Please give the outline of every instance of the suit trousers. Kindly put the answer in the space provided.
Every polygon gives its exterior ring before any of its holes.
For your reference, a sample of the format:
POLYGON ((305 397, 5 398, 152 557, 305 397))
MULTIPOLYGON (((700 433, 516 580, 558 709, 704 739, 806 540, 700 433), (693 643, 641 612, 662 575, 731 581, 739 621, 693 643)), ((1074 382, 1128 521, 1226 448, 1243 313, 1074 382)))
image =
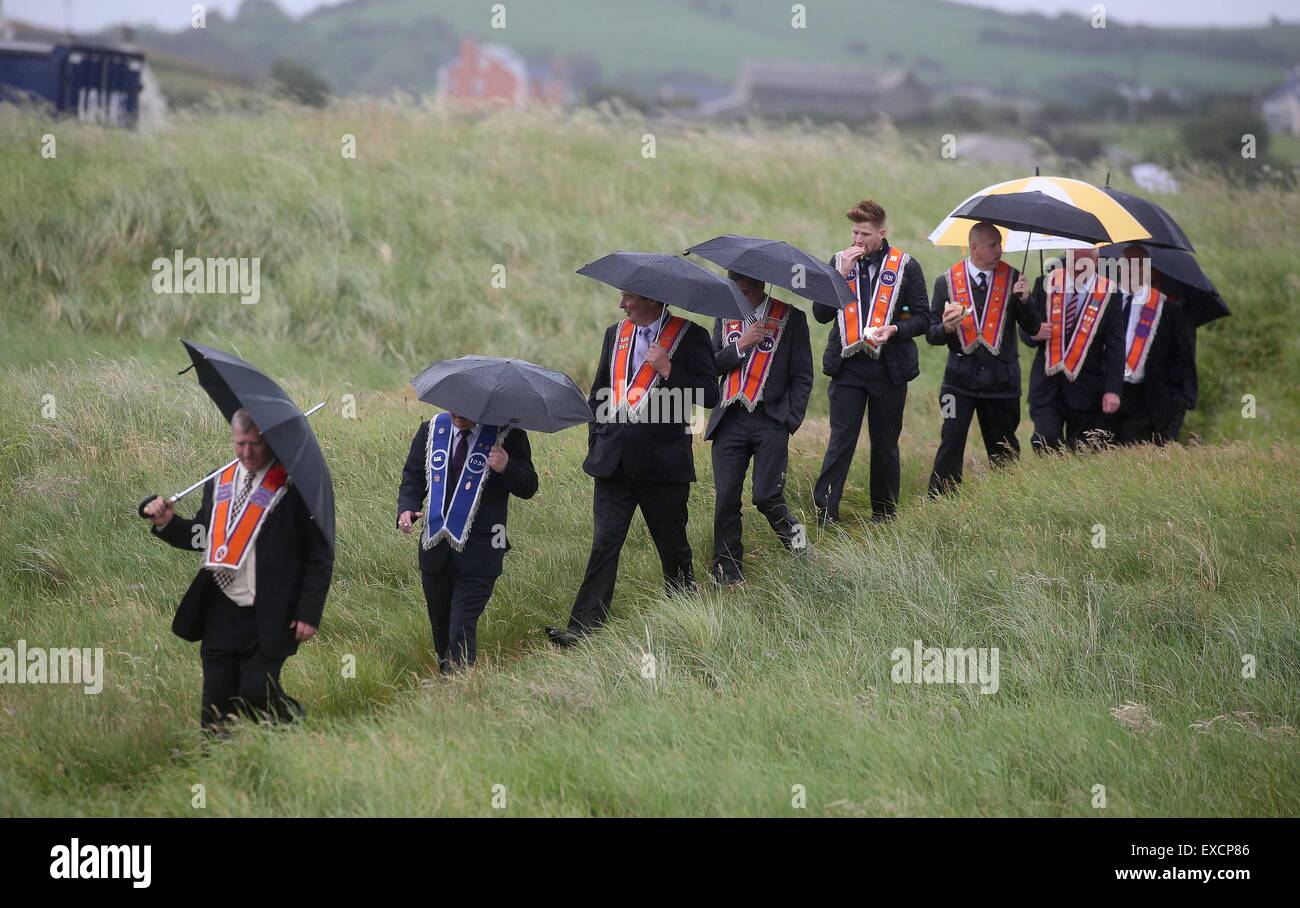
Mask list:
POLYGON ((284 693, 279 681, 285 658, 267 659, 260 653, 255 607, 241 607, 228 598, 214 581, 208 584, 202 641, 200 647, 203 675, 201 726, 208 731, 220 731, 230 716, 240 714, 255 720, 265 718, 283 722, 293 722, 295 711, 301 712, 301 707, 284 693))
POLYGON ((455 568, 453 555, 445 571, 435 572, 421 571, 421 579, 441 674, 446 674, 468 665, 473 665, 476 659, 476 639, 477 623, 488 603, 496 581, 496 577, 475 577, 459 576, 455 568))
POLYGON ((760 403, 752 413, 739 403, 732 404, 713 433, 711 454, 715 486, 714 544, 714 571, 729 581, 741 579, 743 553, 741 504, 743 485, 752 459, 753 465, 752 502, 769 523, 783 544, 789 549, 794 532, 793 524, 784 494, 785 478, 788 461, 789 432, 786 426, 767 416, 760 403))
POLYGON ((1145 389, 1141 383, 1136 384, 1126 383, 1121 396, 1121 404, 1117 412, 1108 418, 1108 425, 1114 433, 1116 444, 1127 445, 1150 443, 1162 445, 1176 438, 1176 432, 1173 438, 1156 431, 1145 389))
POLYGON ((592 546, 584 577, 572 608, 568 629, 570 633, 581 634, 596 630, 605 623, 612 602, 620 554, 635 511, 639 507, 660 558, 666 590, 670 594, 695 588, 692 555, 687 533, 689 482, 663 482, 629 479, 620 468, 612 476, 595 478, 593 501, 594 532, 592 546))
POLYGON ((876 381, 862 382, 851 376, 846 378, 841 376, 830 381, 828 392, 829 403, 830 440, 814 490, 814 500, 818 510, 832 520, 839 519, 839 505, 855 451, 865 412, 870 444, 870 490, 873 518, 881 519, 895 514, 900 491, 900 467, 899 442, 907 393, 907 384, 894 385, 876 381))
POLYGON ((1061 449, 1066 445, 1080 449, 1095 440, 1101 440, 1097 433, 1106 433, 1106 420, 1100 408, 1081 410, 1070 406, 1060 394, 1046 405, 1030 405, 1030 415, 1034 425, 1034 431, 1031 440, 1035 452, 1042 453, 1048 449, 1061 449))
POLYGON ((948 388, 940 391, 940 409, 945 415, 941 428, 940 441, 929 483, 929 494, 937 495, 950 490, 962 481, 964 456, 972 416, 976 417, 991 466, 1000 466, 1013 461, 1018 457, 1020 449, 1016 433, 1020 420, 1020 398, 997 398, 977 397, 948 388))

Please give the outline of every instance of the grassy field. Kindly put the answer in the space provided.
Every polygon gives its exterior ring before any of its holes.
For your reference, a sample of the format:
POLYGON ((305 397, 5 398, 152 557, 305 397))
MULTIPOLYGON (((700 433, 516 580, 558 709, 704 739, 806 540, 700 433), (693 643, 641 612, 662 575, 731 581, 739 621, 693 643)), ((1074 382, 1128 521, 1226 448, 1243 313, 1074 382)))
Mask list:
MULTIPOLYGON (((392 529, 395 488, 409 439, 429 409, 410 399, 403 382, 434 358, 472 353, 523 355, 589 382, 602 329, 615 318, 615 295, 571 273, 611 248, 675 251, 722 231, 775 235, 822 253, 844 244, 843 208, 867 195, 888 207, 897 243, 917 254, 931 278, 956 255, 921 239, 955 202, 1006 173, 944 160, 887 132, 760 130, 724 133, 604 117, 455 119, 430 110, 378 106, 194 120, 156 137, 109 133, 0 113, 2 336, 0 350, 0 646, 103 646, 108 678, 96 697, 69 686, 0 686, 0 814, 304 814, 1295 815, 1300 809, 1296 515, 1300 502, 1296 195, 1236 188, 1197 171, 1179 175, 1187 191, 1168 200, 1236 314, 1201 332, 1202 407, 1188 419, 1198 445, 1037 459, 991 476, 977 443, 962 495, 937 503, 922 498, 938 432, 939 351, 923 350, 923 376, 911 386, 903 444, 904 502, 897 523, 814 535, 814 557, 789 562, 755 513, 746 513, 750 584, 743 590, 664 601, 648 535, 636 524, 625 553, 611 627, 578 651, 552 652, 539 629, 566 616, 588 551, 591 503, 581 431, 533 438, 542 491, 511 509, 514 549, 480 629, 481 665, 466 678, 437 679, 411 540, 392 529), (184 366, 178 335, 235 350, 272 371, 300 402, 331 401, 313 421, 336 479, 339 559, 321 636, 286 665, 286 685, 311 711, 305 727, 279 731, 250 728, 208 752, 199 745, 197 648, 170 635, 169 617, 198 563, 150 538, 133 509, 145 492, 176 489, 227 457, 226 429, 184 366), (154 295, 149 263, 179 247, 188 255, 262 257, 262 298, 154 295), (891 651, 919 638, 928 646, 999 648, 1000 689, 891 683, 891 651), (57 135, 58 158, 39 156, 44 133, 57 135), (357 159, 339 155, 344 133, 357 136, 357 159), (656 158, 641 156, 646 131, 656 132, 656 158), (507 287, 492 288, 493 265, 506 265, 507 287), (791 807, 794 785, 805 786, 807 809, 791 807), (642 677, 645 653, 656 657, 655 678, 642 677), (494 786, 505 786, 506 808, 493 808, 494 786)), ((819 378, 810 421, 795 439, 791 487, 802 511, 826 440, 824 380, 819 378)), ((690 529, 699 574, 707 566, 712 504, 706 445, 698 444, 690 529)), ((865 439, 846 495, 846 515, 867 514, 865 439)))

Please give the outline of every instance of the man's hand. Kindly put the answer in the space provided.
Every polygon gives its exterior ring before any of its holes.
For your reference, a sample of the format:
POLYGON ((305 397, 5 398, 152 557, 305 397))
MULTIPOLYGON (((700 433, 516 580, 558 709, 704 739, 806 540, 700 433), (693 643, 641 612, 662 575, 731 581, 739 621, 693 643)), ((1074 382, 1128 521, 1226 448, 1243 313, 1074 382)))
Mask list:
POLYGON ((671 369, 671 363, 666 350, 663 346, 656 342, 651 343, 647 351, 645 361, 660 373, 662 378, 668 379, 671 369))
POLYGON ((490 451, 487 461, 488 467, 494 472, 500 474, 506 469, 509 461, 509 456, 502 446, 498 445, 494 445, 490 451))
POLYGON ((899 327, 895 324, 890 324, 872 329, 873 334, 872 338, 876 344, 882 344, 886 342, 895 335, 896 335, 899 327))
POLYGON ((857 260, 865 254, 866 250, 862 247, 856 245, 841 251, 838 255, 838 267, 840 272, 843 277, 847 278, 856 264, 857 260))
POLYGON ((1113 415, 1120 408, 1120 395, 1113 393, 1104 393, 1102 400, 1102 409, 1104 414, 1109 415, 1113 415))
POLYGON ((1051 327, 1050 322, 1044 320, 1041 324, 1037 332, 1034 334, 1032 339, 1035 341, 1041 342, 1049 340, 1051 332, 1051 327))
POLYGON ((405 534, 411 534, 413 527, 413 522, 422 516, 422 512, 403 511, 399 517, 398 524, 399 529, 405 534))
POLYGON ((144 508, 144 513, 151 521, 155 528, 161 529, 167 525, 175 514, 174 503, 168 499, 160 496, 155 496, 144 508))
POLYGON ((1028 298, 1028 285, 1025 277, 1022 273, 1018 278, 1012 289, 1014 294, 1019 297, 1022 301, 1028 298))
POLYGON ((313 637, 317 634, 317 628, 301 621, 292 621, 289 626, 294 633, 294 637, 297 642, 303 642, 313 637))
POLYGON ((742 351, 750 349, 760 342, 766 334, 766 321, 757 321, 752 325, 748 326, 737 341, 738 348, 742 351))
POLYGON ((942 316, 942 323, 947 333, 955 333, 966 312, 965 308, 958 303, 953 302, 949 302, 945 304, 942 316))

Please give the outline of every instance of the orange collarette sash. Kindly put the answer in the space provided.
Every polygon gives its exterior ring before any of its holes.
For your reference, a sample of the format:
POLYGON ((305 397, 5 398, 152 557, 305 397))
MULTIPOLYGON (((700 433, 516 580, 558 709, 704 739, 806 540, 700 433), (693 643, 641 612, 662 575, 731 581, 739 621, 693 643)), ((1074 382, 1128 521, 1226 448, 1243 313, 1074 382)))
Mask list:
MULTIPOLYGON (((644 359, 635 377, 628 376, 631 366, 631 349, 637 327, 631 320, 625 318, 620 323, 614 339, 615 348, 611 361, 610 385, 614 412, 627 408, 632 413, 638 413, 644 406, 648 391, 657 383, 660 377, 658 371, 644 359)), ((665 309, 665 318, 659 322, 659 330, 655 341, 666 349, 670 359, 685 334, 690 322, 684 317, 668 315, 665 309)))
POLYGON ((1065 295, 1061 288, 1064 283, 1064 269, 1055 269, 1049 279, 1052 286, 1048 295, 1047 313, 1050 329, 1046 352, 1045 373, 1049 375, 1062 371, 1070 382, 1076 379, 1085 360, 1111 295, 1111 284, 1098 273, 1094 289, 1088 296, 1078 317, 1073 334, 1069 339, 1065 338, 1065 295))
POLYGON ((962 352, 970 354, 982 343, 995 357, 999 352, 1007 310, 1006 306, 1012 270, 1005 262, 999 261, 994 270, 993 277, 983 309, 981 320, 977 323, 970 290, 966 263, 965 259, 951 267, 947 275, 950 301, 960 305, 968 311, 958 325, 958 337, 962 352))
MULTIPOLYGON (((788 318, 790 306, 785 302, 768 297, 769 304, 763 318, 779 322, 774 332, 769 331, 754 348, 750 356, 726 376, 720 406, 725 407, 738 399, 751 413, 759 402, 788 318)), ((723 334, 725 343, 733 343, 742 335, 746 322, 738 320, 724 320, 723 325, 723 334)))
POLYGON ((208 530, 208 543, 204 563, 204 567, 237 569, 241 566, 269 511, 288 478, 285 468, 278 461, 269 468, 260 485, 250 495, 239 515, 232 513, 237 464, 230 465, 219 474, 208 530))
MULTIPOLYGON (((842 357, 846 358, 865 348, 871 357, 880 357, 880 345, 868 338, 866 328, 879 328, 891 322, 900 284, 900 277, 910 257, 896 247, 891 247, 878 272, 874 287, 869 311, 864 311, 857 267, 848 282, 855 301, 836 315, 842 342, 842 357)), ((837 269, 839 260, 838 252, 835 260, 837 269)))
POLYGON ((1142 371, 1158 326, 1166 297, 1153 287, 1149 287, 1147 298, 1140 313, 1138 323, 1135 327, 1133 339, 1127 351, 1125 367, 1125 377, 1130 378, 1142 371))

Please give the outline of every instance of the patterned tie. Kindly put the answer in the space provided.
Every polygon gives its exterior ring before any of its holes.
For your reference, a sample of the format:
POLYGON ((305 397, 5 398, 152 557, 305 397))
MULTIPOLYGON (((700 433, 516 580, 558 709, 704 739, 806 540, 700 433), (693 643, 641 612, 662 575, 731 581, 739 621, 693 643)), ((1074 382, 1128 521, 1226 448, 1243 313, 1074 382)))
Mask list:
POLYGON ((470 431, 466 430, 458 430, 458 436, 453 454, 444 494, 443 511, 444 515, 448 512, 455 488, 458 483, 467 455, 470 431))
MULTIPOLYGON (((245 481, 237 495, 228 523, 237 518, 252 492, 254 483, 256 477, 254 473, 246 471, 245 481)), ((236 573, 234 569, 224 568, 210 568, 214 579, 224 592, 233 581, 236 573)))
POLYGON ((1072 337, 1077 322, 1080 308, 1080 303, 1084 294, 1082 289, 1070 294, 1067 302, 1065 324, 1065 337, 1067 344, 1072 337))

